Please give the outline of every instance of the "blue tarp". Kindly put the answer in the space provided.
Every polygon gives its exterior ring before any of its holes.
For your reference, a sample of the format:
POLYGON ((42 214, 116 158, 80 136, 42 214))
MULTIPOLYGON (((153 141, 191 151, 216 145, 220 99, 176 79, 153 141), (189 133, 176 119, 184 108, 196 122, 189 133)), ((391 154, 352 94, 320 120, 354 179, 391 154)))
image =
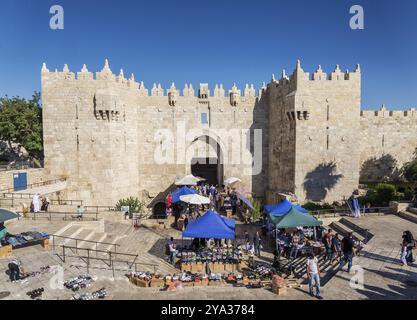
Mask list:
POLYGON ((197 191, 193 189, 189 188, 185 186, 178 189, 173 192, 172 193, 172 203, 176 203, 180 201, 180 196, 191 194, 197 194, 197 191))
POLYGON ((292 204, 291 202, 286 199, 277 204, 271 205, 266 205, 265 204, 264 209, 266 213, 274 216, 278 216, 283 215, 287 213, 293 208, 294 208, 300 212, 305 214, 309 212, 308 211, 300 206, 292 204))
POLYGON ((188 224, 184 232, 182 233, 183 237, 190 238, 203 238, 210 239, 208 238, 221 239, 235 239, 235 221, 232 219, 227 219, 222 217, 218 214, 212 210, 208 210, 203 216, 191 224, 188 224))
POLYGON ((235 221, 234 219, 230 219, 222 216, 221 217, 226 225, 233 230, 235 230, 235 221))

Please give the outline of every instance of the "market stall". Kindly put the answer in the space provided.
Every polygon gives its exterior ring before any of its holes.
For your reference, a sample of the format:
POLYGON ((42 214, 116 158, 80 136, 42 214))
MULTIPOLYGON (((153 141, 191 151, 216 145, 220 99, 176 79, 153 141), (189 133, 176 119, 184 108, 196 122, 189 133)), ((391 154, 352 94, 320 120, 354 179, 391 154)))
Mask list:
MULTIPOLYGON (((303 213, 296 209, 297 208, 292 207, 286 214, 278 216, 273 215, 269 214, 268 218, 275 227, 275 237, 277 245, 287 249, 290 246, 288 237, 286 233, 282 233, 282 237, 278 234, 278 230, 285 230, 297 228, 302 227, 317 227, 322 225, 322 222, 307 213, 303 213)), ((298 249, 300 253, 307 253, 311 251, 316 253, 320 253, 323 249, 323 244, 314 240, 315 237, 310 235, 305 234, 306 236, 304 240, 300 245, 298 249)))
POLYGON ((308 211, 300 206, 292 203, 286 199, 284 199, 284 200, 276 204, 270 205, 265 205, 264 208, 265 213, 271 215, 275 216, 279 216, 287 214, 292 208, 296 209, 299 212, 304 214, 308 214, 308 211))
POLYGON ((224 273, 233 271, 245 266, 246 261, 243 249, 236 247, 231 243, 235 238, 235 220, 224 217, 212 210, 208 210, 202 217, 188 224, 187 228, 183 233, 183 238, 204 239, 205 245, 197 247, 193 246, 189 247, 182 247, 177 250, 176 258, 178 263, 183 271, 202 272, 207 271, 224 273), (215 243, 209 241, 205 241, 208 239, 214 239, 215 243))

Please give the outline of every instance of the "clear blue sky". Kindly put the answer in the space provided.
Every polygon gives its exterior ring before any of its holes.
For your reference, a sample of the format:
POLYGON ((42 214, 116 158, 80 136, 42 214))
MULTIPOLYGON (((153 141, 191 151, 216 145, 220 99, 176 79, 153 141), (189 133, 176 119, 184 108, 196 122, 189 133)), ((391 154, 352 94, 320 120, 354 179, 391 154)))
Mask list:
POLYGON ((293 0, 211 1, 189 0, 164 1, 102 0, 0 0, 0 95, 29 97, 34 90, 40 90, 40 70, 42 62, 46 62, 50 70, 61 69, 66 62, 72 71, 79 71, 85 62, 91 72, 102 69, 104 58, 109 58, 112 70, 116 73, 123 67, 126 76, 134 72, 137 80, 143 80, 149 89, 153 82, 160 82, 166 89, 173 81, 181 89, 186 81, 196 86, 201 82, 208 82, 212 89, 214 82, 223 83, 227 89, 235 82, 242 88, 246 82, 253 82, 258 89, 262 81, 269 82, 272 72, 279 76, 283 68, 292 74, 296 59, 300 57, 304 70, 312 72, 320 63, 327 72, 331 72, 337 62, 344 69, 353 70, 357 62, 361 64, 363 73, 362 106, 368 109, 376 109, 384 102, 389 108, 400 109, 417 106, 417 0, 382 1, 368 0, 293 0), (49 8, 54 4, 61 4, 65 11, 65 28, 62 32, 49 29, 49 8), (350 30, 349 25, 349 7, 354 4, 362 4, 365 11, 365 30, 350 30))

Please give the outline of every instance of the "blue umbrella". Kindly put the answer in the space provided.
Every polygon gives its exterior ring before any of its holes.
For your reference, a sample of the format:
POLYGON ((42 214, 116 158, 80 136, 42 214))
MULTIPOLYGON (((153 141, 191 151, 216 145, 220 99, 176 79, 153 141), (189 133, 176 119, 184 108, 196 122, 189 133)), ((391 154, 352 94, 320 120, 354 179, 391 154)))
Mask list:
POLYGON ((4 209, 0 209, 0 222, 4 222, 10 220, 19 218, 19 215, 14 212, 4 209))

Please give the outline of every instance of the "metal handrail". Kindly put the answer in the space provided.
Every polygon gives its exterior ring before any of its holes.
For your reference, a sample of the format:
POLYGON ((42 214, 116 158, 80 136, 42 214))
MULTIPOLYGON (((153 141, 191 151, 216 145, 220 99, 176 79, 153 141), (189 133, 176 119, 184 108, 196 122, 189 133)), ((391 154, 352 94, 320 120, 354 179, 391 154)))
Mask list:
MULTIPOLYGON (((59 238, 75 240, 77 241, 84 242, 99 244, 104 245, 111 245, 116 247, 120 247, 120 244, 111 243, 99 241, 89 240, 84 240, 79 238, 75 238, 66 236, 56 235, 53 234, 49 236, 55 238, 55 237, 59 238)), ((54 238, 53 240, 53 246, 54 244, 54 238)), ((78 249, 82 249, 84 248, 80 248, 78 249)))
MULTIPOLYGON (((347 208, 343 209, 328 209, 314 210, 310 211, 312 215, 319 217, 321 216, 319 215, 333 214, 334 217, 342 215, 351 215, 351 210, 347 208)), ((367 212, 364 213, 380 213, 389 212, 393 210, 389 207, 370 207, 365 209, 367 212)), ((361 211, 361 213, 363 209, 362 207, 361 211)))
MULTIPOLYGON (((36 193, 31 193, 11 192, 0 192, 0 196, 1 196, 0 200, 8 200, 12 201, 12 207, 14 204, 14 200, 31 199, 35 194, 36 193)), ((62 205, 71 205, 69 206, 78 205, 83 205, 83 200, 65 199, 52 199, 54 200, 50 200, 50 204, 55 205, 53 204, 62 205)))
MULTIPOLYGON (((107 264, 106 261, 107 259, 97 257, 97 253, 103 253, 108 254, 109 258, 109 264, 108 266, 112 268, 114 277, 114 262, 120 262, 127 263, 131 269, 134 265, 137 272, 137 264, 149 265, 154 267, 154 272, 156 273, 157 264, 153 264, 137 263, 136 260, 138 258, 138 254, 121 253, 114 251, 108 251, 86 248, 80 248, 76 245, 75 247, 71 246, 62 245, 63 253, 63 261, 65 264, 67 255, 66 256, 65 249, 69 249, 74 250, 74 248, 78 254, 78 250, 82 250, 87 251, 87 257, 77 255, 76 257, 83 259, 89 259, 86 261, 87 267, 87 274, 89 271, 90 259, 100 260, 107 264), (113 256, 119 256, 117 255, 133 257, 135 259, 131 262, 124 260, 117 260, 113 259, 113 256), (96 253, 96 257, 91 257, 90 252, 96 253)), ((55 247, 53 247, 53 248, 55 252, 55 247)))
POLYGON ((102 209, 104 209, 101 211, 116 211, 116 208, 113 206, 98 206, 100 205, 94 206, 90 206, 90 205, 88 206, 84 206, 82 207, 86 210, 84 211, 90 211, 88 210, 92 209, 92 211, 99 212, 101 208, 102 209))
MULTIPOLYGON (((71 216, 71 218, 76 219, 77 217, 77 213, 75 212, 67 212, 41 211, 42 212, 34 213, 32 212, 28 213, 30 219, 35 220, 45 218, 49 220, 50 221, 52 221, 52 216, 54 215, 59 216, 63 216, 64 221, 68 220, 68 216, 71 216)), ((83 212, 83 216, 82 219, 87 218, 90 216, 93 216, 92 220, 98 221, 99 212, 83 212)))
MULTIPOLYGON (((53 184, 57 182, 64 182, 68 179, 64 178, 60 178, 56 179, 50 180, 34 183, 26 185, 26 189, 42 186, 53 184)), ((7 188, 9 189, 1 190, 0 192, 8 193, 14 191, 14 188, 7 188)), ((24 188, 23 190, 25 190, 24 188)))

